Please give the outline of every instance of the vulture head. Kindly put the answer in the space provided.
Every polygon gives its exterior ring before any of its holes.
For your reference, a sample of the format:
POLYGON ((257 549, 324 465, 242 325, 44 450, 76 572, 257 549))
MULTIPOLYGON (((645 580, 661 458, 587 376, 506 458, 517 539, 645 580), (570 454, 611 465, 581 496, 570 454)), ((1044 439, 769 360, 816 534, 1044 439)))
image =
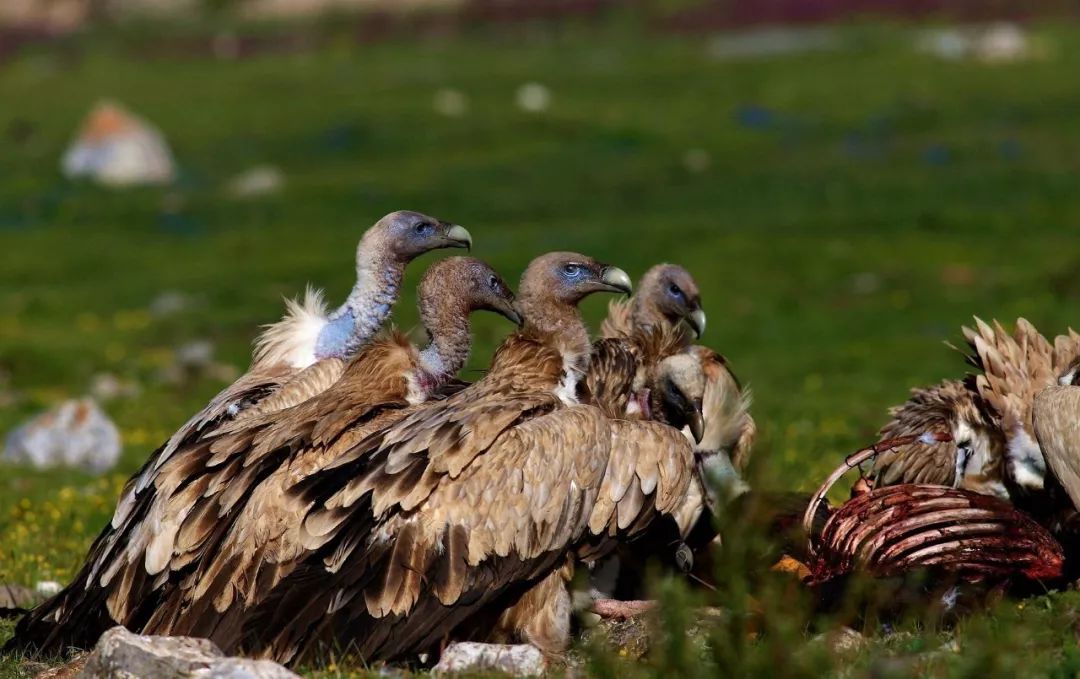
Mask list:
POLYGON ((532 320, 530 312, 543 312, 554 306, 575 306, 588 295, 599 292, 631 293, 632 286, 629 276, 621 269, 601 263, 588 256, 569 252, 554 252, 537 257, 528 266, 522 276, 519 288, 520 296, 519 308, 525 317, 526 323, 532 320))
POLYGON ((472 241, 470 233, 463 227, 445 222, 417 212, 407 211, 396 211, 385 216, 366 232, 358 249, 358 265, 363 266, 368 263, 361 261, 367 253, 384 252, 397 263, 404 264, 421 255, 432 250, 446 248, 464 248, 471 249, 472 241))
POLYGON ((637 293, 634 298, 633 312, 635 322, 646 325, 654 325, 662 319, 675 326, 682 321, 686 322, 698 339, 703 335, 706 325, 706 316, 702 308, 699 288, 690 273, 682 267, 670 264, 660 264, 649 269, 641 279, 637 293))
POLYGON ((485 310, 501 315, 517 325, 522 325, 522 318, 514 307, 514 294, 503 278, 486 263, 475 257, 448 257, 430 266, 418 286, 418 297, 425 326, 433 334, 439 329, 433 326, 450 321, 442 310, 450 306, 465 307, 453 310, 461 317, 472 311, 485 310))
POLYGON ((691 354, 678 354, 662 360, 657 367, 650 391, 651 408, 654 418, 677 429, 689 428, 695 442, 701 442, 704 432, 704 422, 702 412, 702 406, 706 383, 705 374, 700 362, 691 354))
POLYGON ((1004 440, 998 428, 976 400, 965 395, 955 395, 948 418, 951 422, 951 434, 956 447, 954 467, 954 487, 1007 499, 1008 493, 1003 482, 1004 440))

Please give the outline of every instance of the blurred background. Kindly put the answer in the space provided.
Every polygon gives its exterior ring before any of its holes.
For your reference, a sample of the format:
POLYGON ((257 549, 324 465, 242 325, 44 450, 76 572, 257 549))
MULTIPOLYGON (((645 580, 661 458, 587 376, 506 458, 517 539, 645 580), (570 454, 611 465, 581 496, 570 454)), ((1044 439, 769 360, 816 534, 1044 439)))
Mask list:
MULTIPOLYGON (((513 281, 532 256, 556 248, 582 251, 639 275, 658 260, 683 264, 699 279, 710 323, 705 342, 724 353, 756 397, 758 484, 809 491, 847 453, 869 441, 910 387, 965 373, 962 356, 945 346, 974 315, 1011 322, 1023 315, 1050 336, 1075 323, 1080 293, 1080 203, 1075 199, 1080 158, 1080 34, 1076 2, 969 0, 758 0, 5 0, 0 3, 0 432, 11 432, 0 471, 0 583, 66 582, 112 509, 121 484, 169 434, 248 364, 251 339, 310 281, 338 304, 353 282, 353 250, 362 231, 391 209, 417 209, 468 226, 480 255, 513 281), (58 423, 91 441, 74 464, 39 469, 31 451, 53 449, 28 439, 58 423), (20 424, 57 406, 50 420, 20 424)), ((469 376, 476 376, 509 326, 498 317, 479 316, 469 376)), ((405 329, 417 324, 412 290, 432 255, 414 263, 394 318, 405 329)), ((603 318, 607 299, 585 304, 590 323, 603 318)))

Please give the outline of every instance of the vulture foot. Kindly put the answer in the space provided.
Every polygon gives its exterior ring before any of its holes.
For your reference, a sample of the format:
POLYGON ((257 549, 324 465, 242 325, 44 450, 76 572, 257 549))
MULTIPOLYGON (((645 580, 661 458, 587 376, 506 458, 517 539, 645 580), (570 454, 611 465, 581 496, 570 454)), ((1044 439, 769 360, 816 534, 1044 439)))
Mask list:
POLYGON ((622 601, 614 599, 599 599, 593 602, 592 610, 603 618, 624 620, 639 616, 655 608, 657 604, 655 600, 634 600, 622 601))

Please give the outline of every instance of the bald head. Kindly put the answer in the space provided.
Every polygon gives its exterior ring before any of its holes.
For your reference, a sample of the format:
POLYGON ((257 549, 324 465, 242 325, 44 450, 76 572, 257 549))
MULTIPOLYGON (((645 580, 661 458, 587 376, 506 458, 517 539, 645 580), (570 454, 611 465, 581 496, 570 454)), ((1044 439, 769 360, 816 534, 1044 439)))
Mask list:
POLYGON ((696 356, 686 353, 682 353, 666 358, 658 365, 652 382, 651 391, 654 412, 660 420, 678 429, 689 427, 696 441, 700 442, 704 432, 702 406, 706 384, 706 379, 702 365, 696 356))
POLYGON ((479 310, 485 310, 497 313, 518 325, 522 321, 513 306, 514 294, 500 275, 488 264, 474 257, 454 256, 439 261, 428 267, 418 287, 418 296, 422 316, 429 316, 437 308, 454 307, 460 315, 479 310))
POLYGON ((633 319, 636 325, 655 326, 661 324, 676 326, 684 320, 699 338, 705 331, 706 318, 701 306, 700 291, 695 281, 688 271, 681 266, 664 263, 650 268, 641 279, 633 303, 633 319))
POLYGON ((446 248, 471 248, 472 240, 468 231, 462 227, 418 212, 408 211, 396 211, 385 216, 365 232, 357 251, 358 265, 377 264, 376 260, 384 257, 398 264, 405 264, 417 257, 432 250, 446 248))

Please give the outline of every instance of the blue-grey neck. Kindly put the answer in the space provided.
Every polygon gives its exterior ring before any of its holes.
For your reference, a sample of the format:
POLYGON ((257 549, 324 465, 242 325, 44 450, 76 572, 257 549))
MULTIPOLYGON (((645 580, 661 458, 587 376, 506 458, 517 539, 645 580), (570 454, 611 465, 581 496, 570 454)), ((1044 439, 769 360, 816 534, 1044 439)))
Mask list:
POLYGON ((328 321, 317 338, 315 352, 316 359, 336 357, 346 359, 371 340, 389 317, 392 306, 397 299, 403 275, 403 266, 392 262, 374 266, 358 266, 356 283, 344 304, 328 316, 328 321))

